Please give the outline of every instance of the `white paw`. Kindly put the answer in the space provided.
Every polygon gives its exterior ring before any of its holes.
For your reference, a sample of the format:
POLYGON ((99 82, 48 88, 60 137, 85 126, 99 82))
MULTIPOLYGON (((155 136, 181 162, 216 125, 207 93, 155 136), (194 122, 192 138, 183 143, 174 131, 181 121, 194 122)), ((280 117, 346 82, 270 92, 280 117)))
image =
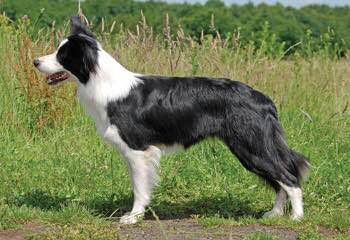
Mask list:
POLYGON ((125 215, 121 217, 120 222, 120 223, 125 224, 135 224, 141 220, 143 219, 144 215, 144 213, 126 213, 125 215))
POLYGON ((291 217, 292 220, 296 221, 300 221, 303 217, 303 213, 293 213, 291 217))
POLYGON ((269 211, 263 214, 263 218, 269 218, 279 216, 283 216, 283 211, 280 211, 272 210, 270 211, 269 211))

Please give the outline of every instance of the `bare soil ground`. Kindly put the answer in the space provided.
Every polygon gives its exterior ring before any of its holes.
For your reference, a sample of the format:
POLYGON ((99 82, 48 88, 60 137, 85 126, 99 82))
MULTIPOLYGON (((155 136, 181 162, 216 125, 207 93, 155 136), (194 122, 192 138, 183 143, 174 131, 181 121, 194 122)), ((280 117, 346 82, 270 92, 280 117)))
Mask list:
POLYGON ((23 225, 21 229, 7 230, 0 231, 0 240, 21 240, 26 239, 26 236, 28 236, 32 234, 40 233, 48 230, 47 226, 34 223, 29 223, 24 225, 23 225))
MULTIPOLYGON (((215 240, 228 239, 235 240, 242 239, 246 236, 253 233, 260 232, 288 240, 296 240, 298 234, 296 231, 286 228, 274 226, 267 226, 259 224, 240 226, 221 225, 213 228, 207 228, 197 223, 191 219, 183 219, 179 220, 162 220, 158 221, 152 220, 147 220, 137 225, 125 225, 115 224, 115 226, 118 230, 121 239, 133 239, 137 240, 148 239, 169 239, 173 240, 202 239, 215 240)), ((28 236, 42 233, 53 230, 47 226, 34 223, 29 223, 24 225, 20 229, 12 230, 6 230, 0 231, 0 240, 20 240, 27 239, 28 236)), ((336 236, 336 232, 326 228, 320 227, 319 231, 324 237, 329 238, 336 236)))
POLYGON ((256 224, 244 226, 226 226, 224 225, 213 228, 205 228, 194 221, 181 219, 182 220, 164 220, 159 222, 155 221, 147 221, 140 226, 120 226, 120 235, 126 238, 135 239, 172 239, 176 240, 189 239, 233 239, 231 240, 241 239, 248 234, 256 232, 264 232, 284 239, 293 240, 297 238, 297 233, 291 230, 270 226, 265 226, 256 224))

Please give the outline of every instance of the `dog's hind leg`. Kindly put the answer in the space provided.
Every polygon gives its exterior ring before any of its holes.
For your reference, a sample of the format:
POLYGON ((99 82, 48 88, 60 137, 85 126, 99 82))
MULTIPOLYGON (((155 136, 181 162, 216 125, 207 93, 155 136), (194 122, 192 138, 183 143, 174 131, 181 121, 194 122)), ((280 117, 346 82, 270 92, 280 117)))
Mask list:
POLYGON ((300 187, 291 187, 286 185, 282 183, 280 183, 281 187, 286 191, 291 201, 292 207, 292 219, 295 220, 299 220, 303 217, 304 213, 303 208, 303 196, 302 191, 300 187))
POLYGON ((265 216, 274 215, 279 215, 283 214, 283 209, 288 195, 292 204, 292 219, 299 220, 304 216, 301 183, 308 176, 309 164, 308 159, 304 156, 290 149, 285 141, 282 128, 276 118, 272 116, 267 116, 258 124, 246 124, 244 129, 236 128, 230 132, 228 127, 228 133, 236 133, 229 135, 226 132, 226 143, 244 166, 248 169, 264 179, 274 187, 277 191, 276 203, 272 211, 265 214, 265 216))
POLYGON ((231 150, 237 157, 246 169, 256 174, 267 181, 277 191, 276 202, 273 210, 265 214, 265 216, 274 216, 283 214, 284 206, 287 199, 287 194, 290 199, 292 204, 292 219, 297 220, 301 219, 304 215, 303 210, 303 205, 301 185, 301 181, 306 178, 309 166, 309 164, 306 158, 300 154, 290 149, 286 144, 280 131, 277 127, 271 126, 272 129, 266 133, 262 130, 259 130, 264 134, 258 135, 259 129, 249 133, 248 136, 252 135, 254 138, 247 138, 242 134, 239 139, 234 136, 224 140, 231 150), (267 135, 272 132, 272 136, 267 135))
POLYGON ((128 165, 131 179, 132 183, 134 196, 134 200, 133 207, 130 213, 125 214, 121 219, 120 222, 126 224, 132 224, 136 223, 139 219, 143 217, 146 207, 149 203, 151 199, 151 195, 153 188, 158 182, 158 169, 160 161, 161 155, 161 151, 158 147, 150 146, 147 150, 143 151, 133 151, 125 155, 128 165))

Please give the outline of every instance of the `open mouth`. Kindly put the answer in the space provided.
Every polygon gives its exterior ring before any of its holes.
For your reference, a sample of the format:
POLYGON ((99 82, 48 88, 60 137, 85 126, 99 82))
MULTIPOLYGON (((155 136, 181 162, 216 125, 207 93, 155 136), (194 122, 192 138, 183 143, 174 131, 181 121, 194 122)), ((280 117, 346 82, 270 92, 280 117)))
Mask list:
POLYGON ((55 85, 64 81, 68 79, 69 79, 70 76, 69 73, 65 72, 66 71, 62 71, 60 72, 56 72, 58 73, 51 74, 47 76, 48 84, 51 85, 55 85))

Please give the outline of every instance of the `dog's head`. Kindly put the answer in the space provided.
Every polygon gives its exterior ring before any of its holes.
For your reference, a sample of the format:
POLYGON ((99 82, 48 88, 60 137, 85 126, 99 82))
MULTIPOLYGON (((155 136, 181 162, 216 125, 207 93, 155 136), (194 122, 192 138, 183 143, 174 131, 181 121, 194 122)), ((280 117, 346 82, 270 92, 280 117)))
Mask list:
POLYGON ((34 60, 35 67, 41 72, 47 74, 48 84, 53 85, 69 80, 72 75, 80 82, 83 84, 87 83, 91 74, 95 73, 98 63, 98 57, 99 45, 94 36, 83 22, 78 16, 73 16, 71 19, 71 34, 61 42, 57 50, 52 54, 40 57, 34 60))

